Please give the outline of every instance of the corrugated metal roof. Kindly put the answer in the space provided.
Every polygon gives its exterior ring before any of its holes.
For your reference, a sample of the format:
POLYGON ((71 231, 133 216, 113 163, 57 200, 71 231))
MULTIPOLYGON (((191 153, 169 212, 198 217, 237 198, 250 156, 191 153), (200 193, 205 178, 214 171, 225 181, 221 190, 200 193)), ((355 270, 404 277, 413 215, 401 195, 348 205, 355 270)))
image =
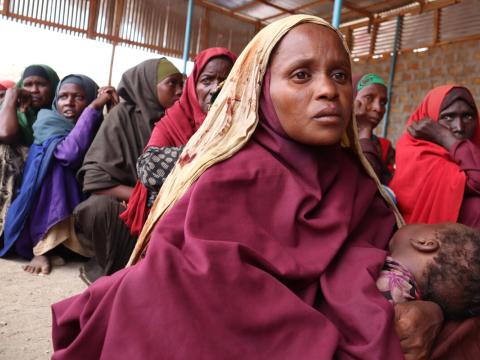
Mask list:
MULTIPOLYGON (((0 0, 0 16, 10 19, 29 22, 41 26, 68 32, 89 38, 153 50, 172 56, 181 56, 183 48, 187 4, 187 0, 0 0)), ((397 0, 343 0, 341 29, 345 34, 355 57, 376 55, 391 52, 395 30, 395 16, 403 16, 401 39, 401 49, 409 49, 424 46, 432 46, 443 42, 475 37, 480 37, 480 0, 429 0, 419 1, 397 0)), ((239 53, 262 26, 292 13, 307 13, 330 19, 334 0, 196 0, 193 15, 190 55, 191 59, 204 48, 214 46, 226 46, 239 53)))

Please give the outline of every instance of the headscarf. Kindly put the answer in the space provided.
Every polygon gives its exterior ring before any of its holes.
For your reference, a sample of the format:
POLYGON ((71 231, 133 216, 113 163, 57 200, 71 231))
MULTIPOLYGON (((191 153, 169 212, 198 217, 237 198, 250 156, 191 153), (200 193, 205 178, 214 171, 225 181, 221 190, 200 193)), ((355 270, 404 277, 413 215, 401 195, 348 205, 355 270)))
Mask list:
MULTIPOLYGON (((415 139, 406 130, 397 143, 396 162, 397 166, 394 177, 389 185, 396 195, 399 208, 407 223, 429 223, 456 222, 462 204, 466 182, 466 175, 451 158, 448 151, 443 147, 429 141, 415 139)), ((435 88, 429 92, 407 122, 407 127, 413 123, 428 117, 438 122, 441 109, 451 104, 454 100, 461 99, 468 103, 477 112, 473 98, 467 88, 454 85, 443 85, 435 88), (443 103, 448 100, 447 104, 443 103)), ((471 141, 480 146, 480 128, 478 124, 475 134, 471 141)))
POLYGON ((310 22, 331 28, 327 22, 313 16, 297 15, 279 20, 259 32, 240 56, 204 123, 187 145, 187 154, 169 179, 171 193, 165 191, 150 215, 157 220, 159 205, 177 203, 162 218, 153 232, 153 239, 144 260, 111 276, 100 279, 82 294, 53 306, 53 329, 54 359, 61 360, 75 356, 86 358, 146 357, 154 353, 157 358, 235 359, 352 358, 403 359, 393 324, 393 308, 376 289, 375 279, 383 264, 386 246, 394 226, 394 218, 362 164, 367 165, 358 148, 353 121, 344 137, 344 150, 339 144, 322 147, 307 146, 292 140, 283 132, 270 97, 269 80, 265 73, 272 49, 290 29, 303 22, 310 22))
POLYGON ((0 90, 7 90, 7 89, 15 87, 15 82, 10 80, 0 80, 0 90))
POLYGON ((97 96, 98 86, 92 79, 87 76, 79 74, 71 74, 64 77, 59 83, 56 89, 52 106, 52 110, 40 110, 37 121, 33 126, 34 134, 34 144, 42 144, 48 139, 55 136, 65 136, 73 129, 74 125, 72 122, 64 117, 58 112, 57 107, 58 95, 62 86, 71 83, 78 85, 85 91, 87 107, 97 96))
POLYGON ((165 58, 161 58, 157 65, 157 84, 161 82, 168 77, 177 74, 179 74, 179 70, 167 59, 165 58))
POLYGON ((354 76, 353 79, 352 83, 354 91, 354 95, 355 95, 366 87, 367 87, 374 84, 378 84, 383 86, 386 87, 386 85, 382 78, 378 75, 373 73, 369 73, 359 76, 354 76))
MULTIPOLYGON (((198 101, 196 91, 196 84, 201 73, 209 61, 217 57, 222 56, 229 58, 234 63, 237 57, 227 49, 223 48, 210 48, 199 53, 195 59, 193 71, 187 79, 180 99, 170 108, 166 112, 165 116, 156 124, 148 143, 147 148, 151 146, 161 147, 170 146, 179 146, 184 145, 197 130, 203 122, 206 116, 203 112, 198 101)), ((147 204, 148 190, 138 180, 135 188, 129 200, 127 210, 121 214, 121 217, 129 227, 132 234, 139 235, 148 214, 147 204)))
MULTIPOLYGON (((167 77, 175 73, 171 68, 176 68, 170 61, 163 57, 159 59, 153 59, 147 60, 131 68, 124 73, 118 86, 118 93, 121 98, 125 100, 127 104, 135 108, 135 112, 140 112, 144 122, 149 124, 152 127, 159 118, 163 116, 165 110, 158 101, 156 85, 167 77), (164 78, 159 78, 157 73, 163 72, 160 68, 165 68, 164 78)), ((177 69, 177 74, 181 72, 177 69)))
MULTIPOLYGON (((51 86, 52 94, 52 103, 46 105, 44 108, 50 108, 53 102, 54 94, 56 88, 59 82, 59 78, 57 74, 53 69, 46 65, 33 64, 27 67, 23 72, 20 80, 18 81, 16 86, 20 89, 23 85, 23 81, 29 76, 39 76, 48 81, 51 86)), ((26 112, 21 112, 17 109, 17 119, 20 126, 21 134, 21 142, 26 145, 30 145, 33 141, 33 133, 32 126, 36 119, 39 109, 34 109, 30 107, 26 112)))
POLYGON ((136 182, 136 162, 149 138, 154 124, 164 113, 164 109, 158 101, 156 89, 158 72, 158 67, 165 67, 169 69, 174 65, 165 58, 146 60, 123 73, 117 92, 123 101, 112 109, 106 117, 101 126, 90 148, 85 157, 83 166, 78 173, 79 182, 83 185, 83 192, 93 192, 121 185, 134 186, 136 182))

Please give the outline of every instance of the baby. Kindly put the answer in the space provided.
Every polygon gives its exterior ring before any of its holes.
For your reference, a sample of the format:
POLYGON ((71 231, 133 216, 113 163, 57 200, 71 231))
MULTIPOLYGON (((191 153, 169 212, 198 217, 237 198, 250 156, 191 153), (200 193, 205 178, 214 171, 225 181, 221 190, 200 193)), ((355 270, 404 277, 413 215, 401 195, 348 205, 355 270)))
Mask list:
POLYGON ((452 223, 442 224, 413 224, 404 226, 394 234, 390 242, 390 254, 387 258, 383 268, 377 281, 377 286, 389 301, 395 304, 416 299, 432 301, 438 304, 442 309, 446 318, 451 319, 459 319, 480 315, 480 232, 464 225, 452 223))

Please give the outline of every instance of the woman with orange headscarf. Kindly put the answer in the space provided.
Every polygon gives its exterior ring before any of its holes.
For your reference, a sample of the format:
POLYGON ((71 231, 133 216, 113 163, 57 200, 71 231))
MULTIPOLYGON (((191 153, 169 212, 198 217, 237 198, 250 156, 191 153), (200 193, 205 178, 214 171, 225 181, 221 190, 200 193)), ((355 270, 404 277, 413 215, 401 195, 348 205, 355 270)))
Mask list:
POLYGON ((398 140, 396 160, 397 169, 390 186, 396 194, 399 207, 407 223, 426 223, 457 222, 480 229, 480 128, 478 124, 478 112, 473 97, 466 87, 448 85, 438 87, 430 91, 417 109, 408 120, 406 133, 398 140))

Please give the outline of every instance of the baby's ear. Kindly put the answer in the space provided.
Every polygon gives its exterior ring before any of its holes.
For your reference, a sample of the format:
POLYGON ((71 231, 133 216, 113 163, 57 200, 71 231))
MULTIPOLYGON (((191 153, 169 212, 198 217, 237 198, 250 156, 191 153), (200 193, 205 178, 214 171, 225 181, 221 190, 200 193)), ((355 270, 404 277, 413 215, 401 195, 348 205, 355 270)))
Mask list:
POLYGON ((413 238, 409 240, 411 244, 417 251, 430 253, 431 252, 435 252, 439 249, 440 245, 438 240, 435 238, 413 238))

